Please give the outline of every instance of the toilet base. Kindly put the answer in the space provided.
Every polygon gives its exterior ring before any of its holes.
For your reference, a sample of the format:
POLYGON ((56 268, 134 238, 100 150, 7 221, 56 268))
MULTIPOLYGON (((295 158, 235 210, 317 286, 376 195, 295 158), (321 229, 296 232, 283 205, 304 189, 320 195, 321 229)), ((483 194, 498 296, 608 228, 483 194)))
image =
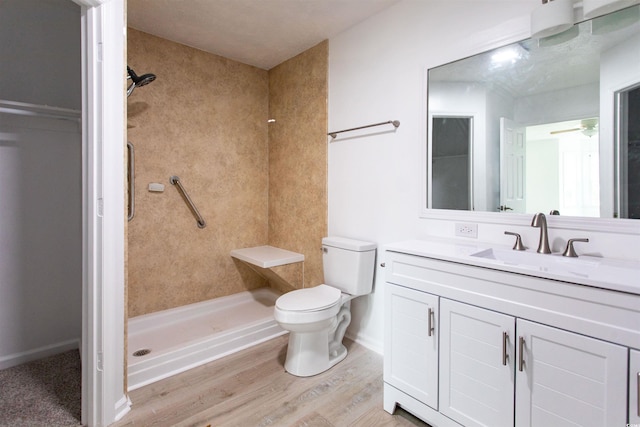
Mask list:
POLYGON ((347 350, 345 346, 341 344, 330 354, 328 350, 328 339, 326 330, 312 333, 307 332, 303 333, 290 332, 289 340, 285 364, 285 370, 291 374, 296 376, 305 377, 316 375, 322 373, 341 361, 347 356, 347 350))

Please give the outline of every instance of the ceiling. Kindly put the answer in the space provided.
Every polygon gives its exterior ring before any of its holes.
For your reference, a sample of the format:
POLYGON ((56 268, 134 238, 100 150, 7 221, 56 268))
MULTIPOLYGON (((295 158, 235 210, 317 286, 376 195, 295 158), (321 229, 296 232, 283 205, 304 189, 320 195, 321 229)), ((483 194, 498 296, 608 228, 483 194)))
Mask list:
POLYGON ((267 70, 360 22, 401 0, 128 0, 127 11, 128 26, 147 33, 267 70))

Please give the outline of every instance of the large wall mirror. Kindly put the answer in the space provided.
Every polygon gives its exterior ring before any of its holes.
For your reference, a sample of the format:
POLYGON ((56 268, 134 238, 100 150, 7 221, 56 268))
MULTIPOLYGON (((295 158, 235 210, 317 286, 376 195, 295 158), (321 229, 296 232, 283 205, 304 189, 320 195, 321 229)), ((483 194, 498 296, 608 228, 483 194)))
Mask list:
POLYGON ((428 90, 427 207, 432 209, 466 210, 509 213, 552 213, 570 217, 640 218, 640 5, 574 25, 570 30, 555 36, 537 40, 529 39, 428 70, 428 90))

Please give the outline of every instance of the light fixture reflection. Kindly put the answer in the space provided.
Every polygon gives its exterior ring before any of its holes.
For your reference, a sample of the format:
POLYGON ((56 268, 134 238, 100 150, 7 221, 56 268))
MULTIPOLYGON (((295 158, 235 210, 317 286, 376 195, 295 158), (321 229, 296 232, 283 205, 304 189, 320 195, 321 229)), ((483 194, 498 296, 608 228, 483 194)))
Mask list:
POLYGON ((533 11, 531 17, 531 37, 537 39, 547 37, 558 34, 567 30, 572 27, 574 23, 573 8, 573 0, 542 0, 543 4, 533 11))
POLYGON ((506 64, 513 64, 525 56, 527 53, 519 44, 506 47, 498 50, 491 56, 491 60, 492 64, 498 66, 506 64))

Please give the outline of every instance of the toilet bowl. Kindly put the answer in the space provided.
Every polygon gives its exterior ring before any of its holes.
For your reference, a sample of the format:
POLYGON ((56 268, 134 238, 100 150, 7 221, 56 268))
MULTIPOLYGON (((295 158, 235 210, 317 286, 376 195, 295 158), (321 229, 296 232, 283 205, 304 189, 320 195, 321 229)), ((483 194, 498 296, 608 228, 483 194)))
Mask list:
POLYGON ((286 372, 302 377, 315 375, 325 371, 344 359, 347 355, 347 350, 342 343, 346 330, 351 321, 350 302, 354 297, 370 293, 372 288, 376 245, 373 243, 335 237, 323 239, 323 264, 326 283, 313 287, 292 291, 281 296, 276 302, 274 310, 274 317, 281 327, 290 332, 285 365, 286 372))

